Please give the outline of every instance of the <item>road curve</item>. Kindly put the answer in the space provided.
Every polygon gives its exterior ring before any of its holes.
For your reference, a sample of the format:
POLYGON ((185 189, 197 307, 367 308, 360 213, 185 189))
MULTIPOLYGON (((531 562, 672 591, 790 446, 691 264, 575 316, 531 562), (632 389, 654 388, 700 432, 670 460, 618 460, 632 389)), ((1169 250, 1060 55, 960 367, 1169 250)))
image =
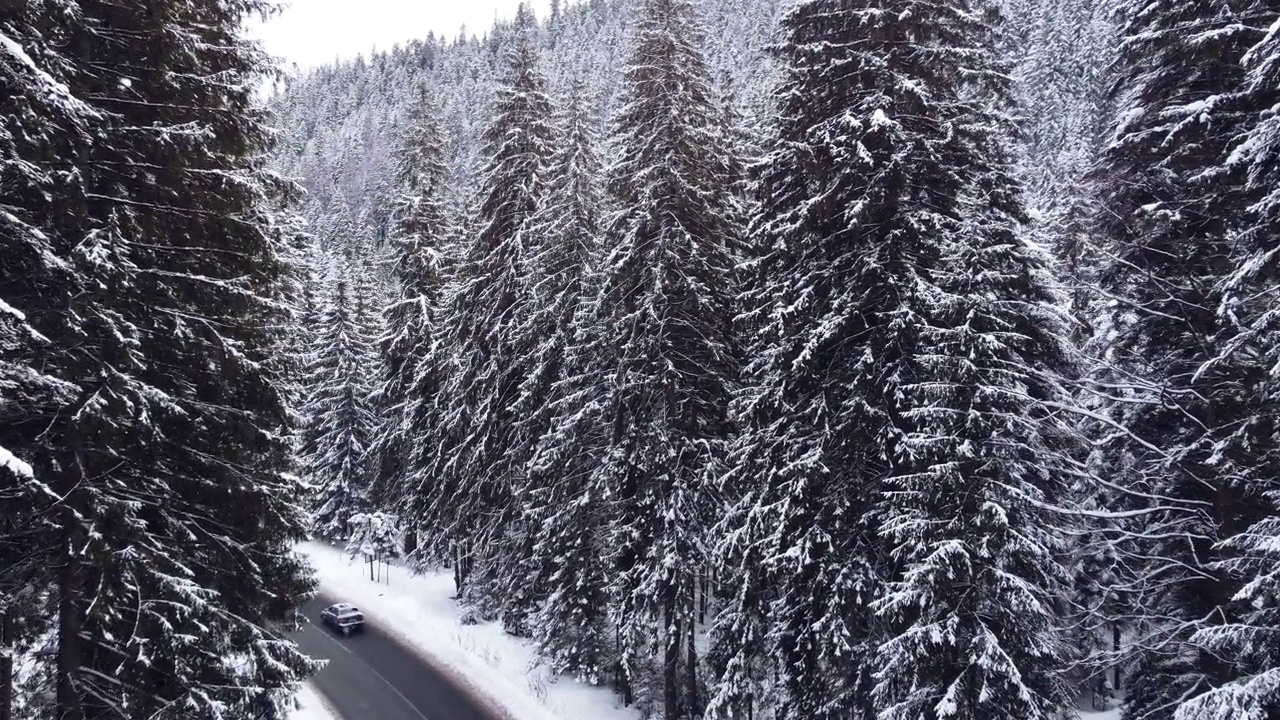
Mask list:
POLYGON ((380 630, 377 617, 366 612, 366 632, 345 639, 319 623, 321 609, 336 601, 319 595, 304 605, 303 611, 310 622, 293 636, 302 651, 312 657, 330 661, 312 680, 313 685, 326 699, 334 711, 347 720, 499 720, 459 689, 444 675, 424 662, 380 630))

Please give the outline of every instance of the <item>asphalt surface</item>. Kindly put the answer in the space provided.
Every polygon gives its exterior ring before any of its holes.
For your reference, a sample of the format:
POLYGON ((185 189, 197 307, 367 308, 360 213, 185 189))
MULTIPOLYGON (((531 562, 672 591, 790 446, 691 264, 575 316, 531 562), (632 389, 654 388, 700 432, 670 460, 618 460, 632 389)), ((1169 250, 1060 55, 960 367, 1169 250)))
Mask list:
POLYGON ((495 720, 466 693, 460 690, 444 675, 388 637, 378 626, 378 618, 366 613, 366 630, 345 639, 320 623, 321 609, 336 601, 317 596, 304 606, 304 613, 311 622, 296 634, 295 638, 302 651, 314 658, 327 659, 328 663, 312 680, 313 685, 345 720, 495 720))

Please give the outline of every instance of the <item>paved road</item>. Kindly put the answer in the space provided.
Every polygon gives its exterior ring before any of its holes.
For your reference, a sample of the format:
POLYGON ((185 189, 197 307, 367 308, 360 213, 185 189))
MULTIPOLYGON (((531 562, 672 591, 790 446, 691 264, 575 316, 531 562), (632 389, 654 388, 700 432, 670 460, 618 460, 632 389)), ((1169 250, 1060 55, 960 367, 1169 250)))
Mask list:
POLYGON ((304 605, 304 614, 313 622, 294 636, 300 648, 311 657, 329 660, 328 664, 313 679, 313 684, 345 720, 492 720, 467 694, 454 687, 447 678, 379 631, 377 617, 366 614, 367 632, 343 639, 319 623, 320 610, 334 601, 321 596, 304 605))

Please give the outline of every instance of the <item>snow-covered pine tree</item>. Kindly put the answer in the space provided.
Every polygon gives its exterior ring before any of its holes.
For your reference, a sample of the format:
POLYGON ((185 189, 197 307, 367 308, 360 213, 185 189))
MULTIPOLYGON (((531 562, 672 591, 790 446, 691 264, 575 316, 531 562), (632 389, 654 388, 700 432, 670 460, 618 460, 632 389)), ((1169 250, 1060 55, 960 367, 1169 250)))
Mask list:
POLYGON ((368 493, 373 476, 368 455, 375 419, 372 402, 377 380, 369 372, 377 363, 376 351, 379 329, 370 273, 366 263, 352 254, 330 259, 325 279, 323 306, 315 332, 307 386, 310 392, 303 409, 314 452, 302 459, 304 481, 311 487, 312 532, 328 540, 348 540, 351 529, 348 522, 353 515, 369 510, 368 493))
POLYGON ((839 0, 809 0, 794 5, 784 17, 778 53, 784 69, 776 95, 779 117, 755 187, 760 206, 749 228, 752 272, 744 297, 749 363, 733 409, 741 427, 733 445, 724 485, 730 510, 717 528, 722 579, 731 596, 713 624, 711 658, 718 676, 708 714, 716 718, 753 717, 756 707, 770 707, 780 720, 873 717, 871 656, 880 637, 869 603, 880 587, 880 556, 872 512, 887 461, 882 452, 887 364, 902 354, 890 332, 871 338, 872 322, 894 307, 886 276, 906 247, 888 242, 846 209, 860 207, 878 187, 889 193, 898 179, 856 163, 871 125, 864 103, 875 76, 857 74, 871 64, 861 52, 869 11, 839 0))
POLYGON ((1241 604, 1236 621, 1198 631, 1191 640, 1209 651, 1238 660, 1239 670, 1235 679, 1185 704, 1176 713, 1177 720, 1221 720, 1269 717, 1280 707, 1280 581, 1276 570, 1280 555, 1280 494, 1274 479, 1280 476, 1280 365, 1280 305, 1274 299, 1280 291, 1280 147, 1280 13, 1272 3, 1253 2, 1243 16, 1254 29, 1265 31, 1261 41, 1249 49, 1243 60, 1247 73, 1243 87, 1231 100, 1232 109, 1240 114, 1244 131, 1220 170, 1210 173, 1238 177, 1249 203, 1238 237, 1239 260, 1221 286, 1223 294, 1218 313, 1230 341, 1229 351, 1257 383, 1240 415, 1245 418, 1224 446, 1250 451, 1242 468, 1247 470, 1253 498, 1266 507, 1266 516, 1240 534, 1223 540, 1228 558, 1213 568, 1245 582, 1232 600, 1241 604))
MULTIPOLYGON (((483 182, 478 231, 463 252, 440 324, 448 328, 442 351, 450 360, 430 422, 434 448, 428 464, 415 470, 414 524, 423 529, 422 554, 437 557, 456 553, 462 590, 481 617, 492 615, 504 604, 519 565, 529 552, 528 537, 513 494, 519 475, 508 459, 516 420, 511 410, 524 374, 524 350, 514 346, 513 309, 526 290, 522 273, 523 247, 530 242, 528 225, 539 204, 551 142, 551 106, 538 65, 536 21, 528 7, 522 4, 506 51, 492 119, 484 134, 488 164, 483 182)), ((522 632, 517 620, 509 630, 522 632)))
POLYGON ((0 469, 10 479, 29 476, 29 465, 21 458, 30 450, 35 430, 24 426, 29 422, 37 422, 74 397, 74 388, 40 369, 40 356, 50 351, 50 340, 32 327, 22 307, 35 314, 48 308, 59 294, 74 292, 78 279, 58 256, 66 251, 46 232, 61 202, 73 203, 83 192, 71 164, 86 143, 98 113, 73 95, 55 78, 64 75, 66 60, 57 54, 55 42, 66 29, 25 3, 5 2, 0 8, 0 87, 4 87, 0 119, 0 171, 5 179, 5 190, 0 205, 0 297, 0 458, 0 469))
MULTIPOLYGON (((1060 375, 1068 370, 1065 320, 1054 307, 1060 300, 1048 272, 1049 260, 1020 236, 1026 217, 1012 162, 1013 121, 1007 68, 995 58, 999 12, 989 0, 905 1, 862 11, 872 39, 856 66, 869 92, 848 113, 863 126, 850 134, 865 151, 861 165, 865 196, 856 200, 858 225, 879 251, 895 245, 876 271, 887 284, 864 286, 864 292, 893 294, 895 302, 880 310, 873 336, 886 332, 901 354, 891 360, 883 377, 890 423, 881 439, 888 468, 879 503, 880 536, 890 545, 889 583, 874 604, 887 636, 876 652, 876 705, 883 720, 947 717, 962 720, 1049 720, 1075 699, 1063 678, 1068 654, 1056 604, 1067 582, 1059 562, 1065 539, 1053 515, 1041 507, 1065 501, 1072 471, 1072 430, 1057 407, 1068 401, 1060 375)), ((878 342, 860 347, 868 355, 885 358, 878 342)))
POLYGON ((1118 27, 1113 18, 1117 0, 1000 0, 1013 31, 1006 33, 1015 76, 1022 131, 1018 141, 1019 173, 1026 186, 1029 206, 1047 215, 1042 222, 1052 223, 1061 203, 1072 198, 1066 191, 1085 173, 1106 139, 1108 67, 1119 49, 1118 27))
POLYGON ((316 335, 319 330, 325 300, 324 293, 326 286, 323 280, 327 273, 328 254, 320 247, 320 237, 309 234, 305 238, 305 245, 296 251, 293 268, 300 284, 293 302, 294 321, 298 324, 293 330, 294 344, 289 353, 293 358, 291 399, 294 413, 294 432, 293 455, 295 473, 304 472, 306 459, 317 453, 317 428, 306 413, 306 404, 312 392, 310 382, 316 370, 316 335))
POLYGON ((396 299, 384 310, 385 332, 380 341, 383 377, 373 400, 378 418, 371 451, 374 474, 370 491, 372 506, 394 514, 408 482, 411 427, 409 419, 417 406, 433 403, 438 372, 421 365, 432 360, 432 346, 437 340, 442 278, 441 270, 442 248, 450 233, 449 220, 443 204, 443 188, 447 175, 443 154, 444 140, 438 123, 436 103, 424 88, 405 129, 398 179, 399 194, 392 211, 393 224, 389 239, 392 256, 392 274, 399 290, 396 299))
POLYGON ((1245 55, 1275 20, 1275 9, 1245 0, 1222 2, 1125 2, 1126 38, 1118 68, 1119 127, 1097 173, 1103 193, 1098 218, 1103 248, 1113 258, 1101 279, 1110 304, 1100 331, 1109 337, 1108 352, 1117 374, 1128 383, 1110 413, 1134 435, 1118 435, 1109 447, 1113 466, 1126 470, 1117 480, 1167 510, 1144 515, 1136 561, 1142 583, 1135 606, 1143 611, 1131 645, 1138 657, 1127 688, 1124 717, 1130 720, 1162 720, 1172 717, 1180 705, 1252 673, 1249 652, 1224 654, 1214 645, 1252 612, 1239 591, 1250 578, 1241 574, 1249 527, 1277 513, 1268 492, 1274 481, 1274 425, 1267 350, 1275 341, 1255 332, 1267 311, 1247 293, 1274 293, 1274 271, 1257 262, 1258 235, 1250 233, 1253 205, 1271 189, 1251 182, 1255 166, 1243 158, 1256 146, 1249 136, 1274 102, 1275 85, 1241 105, 1241 89, 1247 86, 1245 55))
POLYGON ((1242 1, 1126 3, 1126 42, 1120 66, 1121 123, 1099 173, 1106 200, 1100 214, 1106 248, 1116 258, 1104 279, 1114 309, 1107 318, 1115 364, 1136 386, 1112 413, 1148 443, 1118 442, 1112 449, 1131 468, 1123 479, 1133 488, 1181 509, 1147 515, 1141 549, 1143 619, 1133 645, 1140 655, 1123 714, 1130 719, 1269 717, 1280 707, 1275 631, 1274 560, 1268 548, 1278 513, 1274 486, 1277 469, 1275 391, 1277 254, 1275 204, 1275 111, 1278 99, 1274 33, 1278 15, 1273 3, 1242 1))
POLYGON ((584 439, 567 431, 583 408, 580 396, 569 402, 590 368, 583 363, 584 323, 590 322, 588 297, 592 265, 598 256, 602 230, 601 164, 597 156, 596 122, 583 84, 574 81, 556 120, 559 143, 549 163, 543 204, 530 225, 538 240, 523 263, 530 285, 526 300, 517 309, 515 320, 519 347, 529 348, 529 366, 513 411, 518 420, 513 460, 526 472, 520 499, 536 533, 522 586, 539 608, 530 625, 539 650, 555 672, 566 672, 593 684, 603 680, 609 643, 606 628, 608 573, 601 563, 600 529, 605 522, 601 492, 586 485, 582 464, 569 468, 560 459, 581 457, 583 447, 556 447, 566 440, 575 446, 584 439))
POLYGON ((1094 284, 1097 266, 1106 262, 1093 247, 1092 215, 1098 200, 1089 174, 1106 144, 1114 106, 1108 95, 1112 79, 1108 73, 1118 55, 1120 40, 1115 10, 1118 0, 1003 0, 1011 30, 1006 54, 1012 56, 1021 129, 1018 140, 1018 174, 1024 184, 1032 217, 1032 239, 1049 248, 1060 263, 1059 276, 1073 291, 1076 337, 1083 342, 1096 309, 1097 296, 1088 289, 1094 284))
POLYGON ((53 338, 65 341, 70 333, 45 336, 27 318, 45 318, 67 297, 77 294, 83 281, 65 261, 66 241, 50 234, 54 218, 84 197, 80 177, 73 172, 75 159, 83 150, 100 117, 59 82, 68 68, 55 49, 72 14, 38 13, 36 7, 23 2, 0 2, 0 176, 4 191, 0 195, 0 719, 31 718, 51 714, 49 708, 31 707, 24 700, 42 688, 18 687, 14 659, 34 656, 34 645, 51 623, 48 587, 56 525, 48 519, 57 500, 30 464, 37 452, 39 434, 56 414, 77 398, 77 389, 50 372, 45 360, 58 349, 53 338))
MULTIPOLYGON (((1069 334, 1082 351, 1081 372, 1088 380, 1077 387, 1075 403, 1091 412, 1105 413, 1107 388, 1114 380, 1102 357, 1107 339, 1092 334, 1104 300, 1094 289, 1099 269, 1109 261, 1097 246, 1095 228, 1098 185, 1091 172, 1107 140, 1113 113, 1109 71, 1120 49, 1119 25, 1115 17, 1116 0, 1002 0, 1009 26, 1004 51, 1012 60, 1021 131, 1017 142, 1018 176, 1024 183, 1031 221, 1027 239, 1049 249, 1057 261, 1056 276, 1070 291, 1073 317, 1069 334)), ((1065 602, 1073 608, 1071 645, 1081 653, 1073 663, 1072 682, 1096 711, 1104 708, 1117 691, 1113 683, 1119 671, 1116 649, 1129 597, 1121 588, 1128 580, 1128 565, 1119 558, 1126 541, 1129 519, 1108 515, 1108 510, 1122 509, 1113 490, 1083 479, 1073 484, 1073 503, 1090 509, 1073 529, 1070 553, 1075 585, 1065 602)), ((1080 413, 1080 433, 1089 437, 1108 432, 1096 418, 1080 413)), ((1097 453, 1090 468, 1101 477, 1113 477, 1108 458, 1097 453)))
MULTIPOLYGON (((273 188, 261 166, 267 135, 252 98, 262 59, 240 34, 244 15, 266 7, 250 1, 209 8, 174 1, 150 8, 85 1, 64 12, 9 3, 0 14, 5 33, 0 63, 29 84, 5 87, 6 130, 40 119, 50 131, 26 134, 17 142, 38 153, 27 158, 26 171, 65 163, 34 207, 6 208, 4 214, 39 230, 50 246, 39 260, 76 278, 76 287, 44 287, 41 304, 25 306, 27 323, 50 342, 37 360, 42 370, 77 389, 65 410, 41 419, 40 430, 23 443, 35 474, 58 496, 51 556, 33 583, 56 602, 53 707, 36 709, 39 716, 64 718, 137 717, 211 719, 226 714, 282 719, 297 681, 313 667, 280 632, 310 584, 289 546, 303 531, 290 499, 296 490, 287 478, 286 415, 279 381, 281 238, 266 209, 273 188), (144 38, 149 52, 139 56, 131 43, 144 38), (41 103, 52 107, 42 119, 31 114, 41 103), (89 121, 94 142, 79 143, 89 121)), ((28 203, 34 188, 6 173, 5 202, 28 203)))
POLYGON ((764 235, 763 288, 751 307, 762 332, 738 410, 744 424, 725 487, 737 502, 722 526, 722 549, 741 589, 716 622, 725 671, 715 706, 731 717, 760 692, 756 655, 776 655, 779 717, 931 717, 948 709, 963 717, 1043 717, 1069 698, 1057 675, 1061 654, 1049 600, 1057 582, 1053 538, 1021 492, 1044 498, 1061 484, 1044 449, 1045 400, 1056 400, 1051 374, 1062 357, 1043 264, 1015 235, 1023 215, 1007 154, 1009 119, 988 23, 995 14, 989 6, 962 2, 865 4, 819 1, 800 3, 784 18, 784 71, 776 145, 761 171, 761 211, 752 231, 764 235), (932 492, 921 486, 944 476, 955 492, 932 492), (931 564, 942 556, 955 563, 945 569, 931 564), (956 583, 935 582, 950 570, 956 583), (949 708, 948 688, 961 691, 949 708))
POLYGON ((705 540, 716 511, 714 481, 729 433, 727 404, 737 377, 737 351, 732 329, 733 297, 731 249, 742 229, 735 227, 723 123, 701 46, 703 36, 694 9, 687 0, 647 0, 637 9, 635 31, 611 131, 612 166, 607 170, 607 191, 617 211, 608 219, 595 311, 598 328, 592 362, 603 412, 599 425, 609 434, 597 459, 592 484, 608 492, 611 525, 608 539, 614 575, 613 606, 621 645, 619 675, 629 683, 660 668, 662 717, 701 715, 694 637, 696 580, 708 563, 705 540))

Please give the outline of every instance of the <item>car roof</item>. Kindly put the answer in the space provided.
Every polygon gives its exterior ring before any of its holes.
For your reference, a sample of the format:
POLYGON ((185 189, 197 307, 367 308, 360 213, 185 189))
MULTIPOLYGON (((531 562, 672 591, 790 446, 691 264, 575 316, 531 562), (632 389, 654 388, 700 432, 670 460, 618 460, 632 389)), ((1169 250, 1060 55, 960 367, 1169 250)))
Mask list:
POLYGON ((358 608, 352 604, 348 603, 339 603, 333 605, 328 608, 330 611, 339 612, 358 611, 358 608))

